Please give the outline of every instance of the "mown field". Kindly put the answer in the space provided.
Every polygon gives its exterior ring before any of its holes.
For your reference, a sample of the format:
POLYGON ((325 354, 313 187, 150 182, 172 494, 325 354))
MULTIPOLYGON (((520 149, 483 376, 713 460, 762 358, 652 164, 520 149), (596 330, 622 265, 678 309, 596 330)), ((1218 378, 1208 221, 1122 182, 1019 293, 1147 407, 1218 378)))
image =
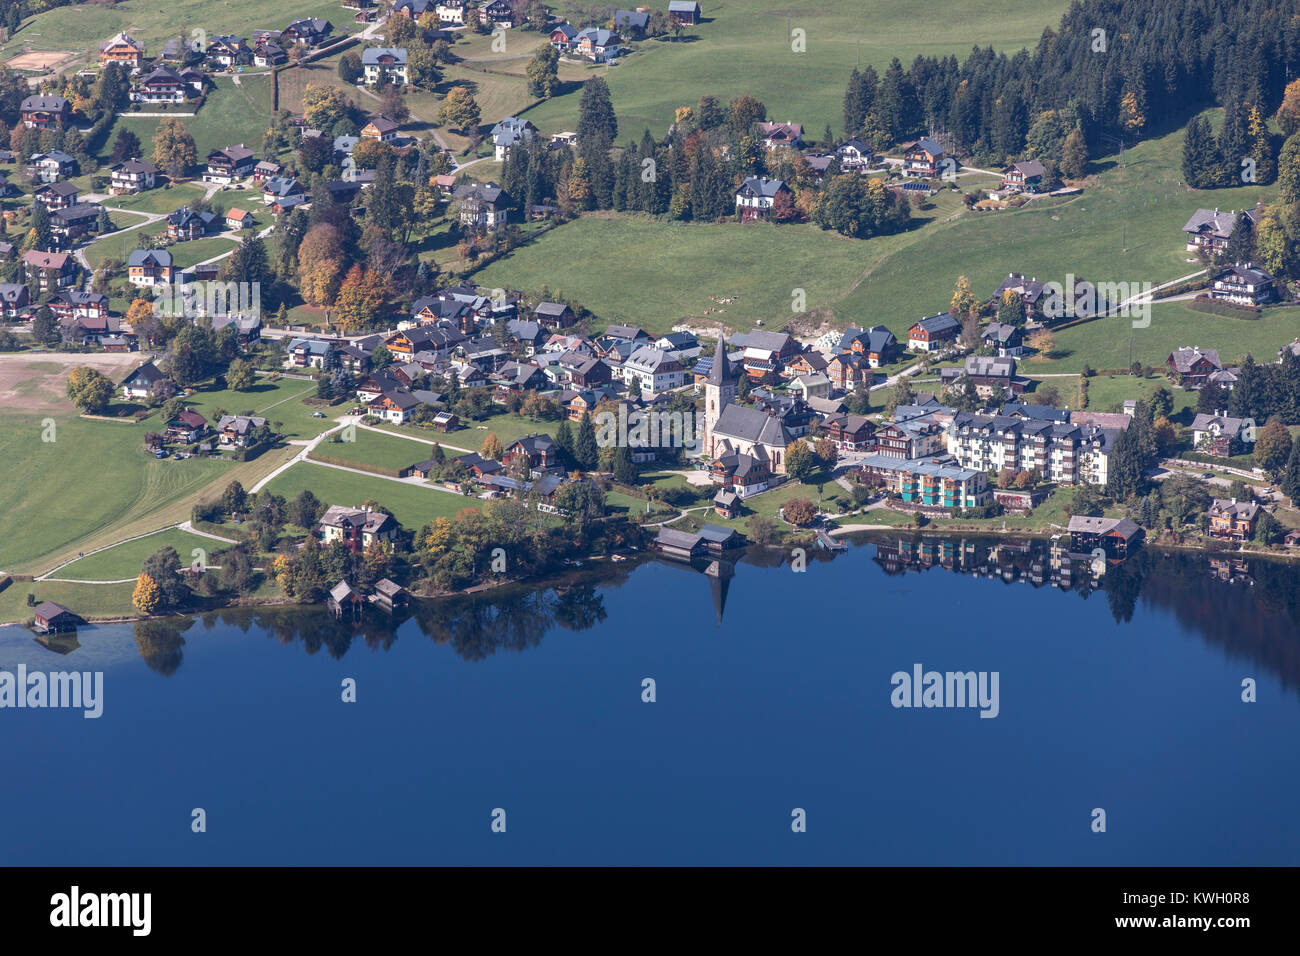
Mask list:
POLYGON ((170 529, 117 545, 77 560, 59 570, 54 577, 90 581, 116 581, 138 574, 145 559, 162 548, 170 546, 176 550, 183 564, 188 565, 195 559, 194 550, 199 549, 203 552, 205 563, 207 553, 229 546, 216 540, 177 529, 170 529))
MULTIPOLYGON (((203 387, 187 398, 188 403, 212 422, 218 409, 224 409, 227 414, 253 414, 281 424, 281 433, 288 439, 310 439, 334 425, 329 418, 319 419, 311 417, 318 407, 302 403, 302 399, 315 396, 316 386, 310 382, 297 379, 284 378, 272 382, 260 376, 248 391, 203 387)), ((339 408, 323 407, 325 415, 334 416, 340 414, 339 408)))
MULTIPOLYGON (((967 54, 974 44, 1013 52, 1036 44, 1046 26, 1056 27, 1067 4, 1058 0, 1027 0, 1010 6, 990 0, 958 0, 932 10, 879 0, 829 0, 812 8, 778 0, 702 0, 703 24, 686 28, 681 40, 643 41, 637 54, 624 58, 617 67, 603 68, 620 122, 620 139, 637 138, 647 126, 658 137, 665 133, 678 106, 696 104, 703 93, 711 93, 723 103, 748 92, 766 103, 769 119, 800 122, 817 139, 828 122, 837 134, 842 124, 842 98, 849 73, 856 63, 872 64, 881 72, 895 56, 908 65, 916 55, 967 54), (793 52, 791 35, 794 29, 804 30, 805 52, 793 52)), ((545 132, 576 129, 580 92, 576 90, 531 110, 527 116, 545 132)))
POLYGON ((414 532, 437 517, 452 517, 465 508, 477 508, 483 504, 480 500, 434 489, 430 487, 404 483, 376 476, 372 477, 303 461, 294 465, 267 484, 269 490, 290 500, 296 497, 305 489, 309 489, 324 503, 358 507, 371 498, 389 510, 404 528, 414 532))
MULTIPOLYGON (((160 505, 190 494, 228 473, 229 463, 200 460, 155 460, 142 450, 145 432, 157 429, 154 421, 138 425, 88 421, 70 415, 56 416, 56 441, 41 442, 42 421, 8 414, 0 438, 0 512, 5 515, 6 533, 0 537, 0 569, 25 570, 81 540, 133 517, 152 516, 160 505)), ((159 517, 154 529, 168 523, 159 517)))
POLYGON ((374 466, 384 469, 400 470, 431 457, 431 444, 383 434, 357 427, 353 433, 356 440, 333 442, 324 440, 311 452, 311 457, 328 459, 337 464, 343 464, 364 469, 374 466))
MULTIPOLYGON (((1076 198, 1037 200, 1016 211, 953 214, 944 205, 926 214, 931 221, 902 235, 852 241, 809 225, 680 224, 624 217, 585 217, 555 230, 476 273, 482 285, 534 289, 545 283, 575 298, 606 322, 627 322, 661 332, 682 321, 703 327, 718 322, 743 331, 761 319, 769 329, 789 323, 792 289, 805 289, 808 311, 821 310, 839 326, 885 324, 901 338, 916 318, 947 309, 957 277, 967 275, 977 295, 990 296, 1010 271, 1064 283, 1069 274, 1099 282, 1165 283, 1198 270, 1184 249, 1182 226, 1198 207, 1244 208, 1273 197, 1271 186, 1199 191, 1180 186, 1181 131, 1126 149, 1123 167, 1112 157, 1101 158, 1085 192, 1076 198), (720 307, 711 297, 736 296, 735 302, 720 307)), ((1256 321, 1201 314, 1177 302, 1153 306, 1150 326, 1133 329, 1131 318, 1113 317, 1059 330, 1052 356, 1023 362, 1025 374, 1077 372, 1087 363, 1094 368, 1127 368, 1131 360, 1159 366, 1172 349, 1184 345, 1218 348, 1227 361, 1251 354, 1273 358, 1279 345, 1300 333, 1300 314, 1293 309, 1269 309, 1256 321)), ((948 192, 939 201, 955 202, 948 192)))
POLYGON ((31 617, 31 610, 27 605, 27 594, 34 594, 37 603, 48 600, 60 603, 86 618, 121 617, 138 614, 131 602, 134 585, 130 583, 121 584, 97 585, 60 582, 43 582, 17 581, 0 593, 0 623, 21 622, 31 617))
POLYGON ((670 223, 638 217, 588 216, 558 227, 531 244, 518 249, 476 273, 474 279, 483 286, 537 290, 545 283, 558 295, 575 299, 599 315, 601 323, 629 323, 653 332, 667 332, 677 322, 747 329, 760 320, 777 329, 791 319, 794 290, 803 288, 810 310, 840 301, 862 277, 870 258, 912 242, 911 234, 860 242, 808 225, 670 223))
MULTIPOLYGON (((271 87, 269 74, 240 77, 238 86, 231 77, 219 77, 194 117, 178 117, 194 138, 199 162, 203 163, 208 153, 215 149, 241 143, 260 154, 264 136, 270 124, 271 110, 271 87)), ((125 115, 118 118, 105 139, 99 160, 106 164, 119 129, 128 128, 138 136, 144 148, 145 158, 152 158, 153 136, 162 118, 125 115)))
POLYGON ((146 54, 155 54, 169 38, 179 36, 192 37, 194 30, 201 29, 210 34, 250 35, 256 29, 282 29, 297 17, 318 17, 331 20, 337 34, 357 32, 352 16, 331 0, 171 0, 165 4, 147 0, 123 0, 113 5, 79 4, 56 8, 24 21, 22 28, 6 43, 0 46, 0 57, 8 58, 27 48, 43 51, 95 52, 100 42, 123 30, 146 44, 146 54))

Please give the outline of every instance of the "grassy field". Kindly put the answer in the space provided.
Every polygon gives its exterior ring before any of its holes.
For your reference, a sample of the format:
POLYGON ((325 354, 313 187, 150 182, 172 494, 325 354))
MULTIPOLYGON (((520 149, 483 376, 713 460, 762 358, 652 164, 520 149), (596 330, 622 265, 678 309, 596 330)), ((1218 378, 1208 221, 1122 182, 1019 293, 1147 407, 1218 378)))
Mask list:
POLYGON ((170 545, 176 550, 183 564, 189 565, 195 558, 193 549, 201 549, 205 554, 229 546, 215 540, 176 529, 164 531, 118 545, 77 560, 59 570, 55 577, 92 581, 120 580, 138 574, 145 559, 162 548, 170 545))
POLYGON ((204 190, 197 184, 183 183, 174 186, 168 185, 132 195, 111 197, 104 203, 110 207, 117 207, 138 212, 159 214, 168 213, 187 205, 204 194, 204 190))
POLYGON ((479 271, 474 280, 485 286, 535 290, 545 283, 557 294, 575 299, 599 315, 601 323, 630 323, 662 334, 681 321, 705 326, 718 323, 745 330, 760 320, 777 329, 795 316, 791 310, 795 288, 805 290, 809 309, 840 301, 861 278, 871 259, 911 242, 913 234, 887 237, 865 243, 823 231, 813 225, 725 224, 669 223, 640 217, 588 216, 559 227, 479 271), (718 305, 715 298, 735 297, 730 304, 718 305))
POLYGON ((438 516, 452 518, 463 508, 475 508, 483 504, 480 500, 426 487, 394 481, 379 477, 370 477, 307 462, 295 464, 266 485, 272 492, 291 500, 308 488, 323 502, 347 506, 358 506, 372 498, 391 511, 404 528, 415 531, 438 516))
MULTIPOLYGON (((956 203, 956 194, 942 193, 929 223, 902 235, 856 242, 808 225, 675 224, 638 218, 586 217, 561 227, 479 271, 481 284, 534 290, 544 282, 581 302, 606 322, 628 322, 661 332, 680 322, 706 327, 717 322, 745 331, 760 319, 771 329, 789 321, 792 289, 804 288, 808 306, 839 326, 884 323, 901 338, 915 319, 947 308, 957 276, 966 275, 979 296, 991 296, 1002 278, 1013 271, 1063 283, 1069 273, 1098 282, 1163 283, 1198 271, 1183 248, 1181 227, 1198 207, 1244 208, 1271 197, 1273 190, 1261 186, 1199 192, 1180 186, 1181 131, 1126 149, 1123 165, 1104 157, 1081 197, 1035 201, 1021 209, 987 214, 957 214, 942 203, 956 203), (721 307, 710 297, 736 296, 736 301, 721 307)), ((1250 354, 1272 360, 1280 343, 1294 339, 1300 316, 1293 308, 1267 309, 1259 320, 1232 319, 1196 312, 1180 302, 1154 306, 1148 327, 1132 328, 1132 318, 1113 317, 1058 330, 1052 357, 1023 361, 1023 374, 1076 372, 1084 368, 1127 368, 1132 360, 1159 366, 1173 348, 1189 344, 1219 349, 1226 361, 1250 354)))
POLYGON ((1224 363, 1239 363, 1249 352, 1260 362, 1275 362, 1279 347, 1295 338, 1300 326, 1300 309, 1293 307, 1268 308, 1257 321, 1229 318, 1196 312, 1179 302, 1153 306, 1150 327, 1131 329, 1131 320, 1118 317, 1103 319, 1060 331, 1055 335, 1056 351, 1050 361, 1025 361, 1019 369, 1025 374, 1079 371, 1085 363, 1095 368, 1127 368, 1130 364, 1130 344, 1133 361, 1160 368, 1172 350, 1185 346, 1218 349, 1224 363))
MULTIPOLYGON (((260 153, 264 136, 270 123, 271 111, 271 88, 269 75, 241 77, 239 86, 229 76, 216 79, 197 115, 179 118, 194 138, 199 162, 203 163, 208 153, 214 149, 241 143, 260 153)), ((101 161, 106 161, 119 128, 129 128, 138 136, 143 146, 146 159, 152 157, 152 139, 161 118, 125 116, 119 118, 105 140, 101 161)))
MULTIPOLYGON (((648 41, 638 44, 640 52, 604 70, 619 117, 619 141, 638 137, 647 126, 657 136, 664 135, 678 105, 695 105, 706 91, 725 103, 746 92, 765 102, 769 119, 802 123, 811 136, 819 139, 827 122, 839 134, 842 121, 841 103, 848 76, 855 63, 872 64, 881 72, 895 56, 908 65, 916 55, 966 55, 974 44, 1009 51, 1035 46, 1046 26, 1056 27, 1067 5, 1061 0, 1026 0, 1011 7, 988 0, 956 0, 931 17, 904 3, 829 1, 809 9, 780 0, 705 0, 701 4, 705 23, 685 29, 682 40, 648 41), (806 52, 793 52, 791 34, 796 28, 804 31, 806 52)), ((573 91, 530 110, 527 116, 545 132, 576 129, 580 91, 573 91)))
POLYGON ((1145 378, 1119 375, 1113 376, 1098 375, 1088 379, 1088 410, 1102 412, 1122 412, 1122 402, 1128 399, 1146 399, 1157 389, 1163 386, 1169 391, 1173 399, 1173 421, 1179 424, 1189 424, 1195 413, 1197 393, 1172 386, 1163 377, 1145 378))
POLYGON ((111 6, 84 4, 55 8, 26 21, 18 33, 0 48, 0 56, 8 58, 27 48, 42 51, 68 51, 93 53, 100 42, 123 30, 145 43, 147 54, 155 54, 168 39, 201 28, 212 34, 231 34, 248 36, 258 28, 280 30, 297 17, 317 17, 329 19, 335 26, 335 34, 355 32, 358 28, 350 16, 342 17, 339 5, 331 0, 225 0, 217 4, 207 0, 172 0, 164 4, 143 0, 124 0, 111 6))
POLYGON ((35 594, 37 603, 48 600, 60 603, 86 618, 124 617, 139 613, 131 603, 134 583, 104 585, 82 584, 59 582, 39 582, 17 581, 0 593, 0 623, 21 622, 32 616, 26 602, 28 593, 35 594))
POLYGON ((0 512, 5 513, 7 533, 0 537, 0 568, 22 571, 95 533, 105 531, 129 518, 138 517, 153 526, 139 528, 137 533, 155 529, 169 522, 154 513, 159 506, 186 496, 229 473, 229 463, 200 460, 155 460, 143 451, 144 434, 157 426, 151 422, 135 425, 86 421, 74 416, 56 417, 56 442, 40 441, 41 420, 9 417, 0 433, 0 473, 7 479, 0 483, 0 512))
POLYGON ((400 470, 428 458, 431 453, 431 445, 420 442, 382 434, 359 427, 355 432, 355 440, 336 442, 323 441, 313 452, 312 457, 323 457, 365 469, 369 464, 387 469, 400 470))
MULTIPOLYGON (((260 376, 249 391, 238 392, 228 389, 202 388, 187 398, 191 405, 211 421, 216 409, 225 409, 228 414, 242 414, 248 412, 282 424, 282 434, 289 439, 311 439, 335 424, 329 418, 317 419, 311 416, 318 407, 302 403, 302 398, 315 396, 315 385, 301 380, 285 378, 273 383, 260 376)), ((325 415, 339 415, 340 410, 324 407, 325 415)))

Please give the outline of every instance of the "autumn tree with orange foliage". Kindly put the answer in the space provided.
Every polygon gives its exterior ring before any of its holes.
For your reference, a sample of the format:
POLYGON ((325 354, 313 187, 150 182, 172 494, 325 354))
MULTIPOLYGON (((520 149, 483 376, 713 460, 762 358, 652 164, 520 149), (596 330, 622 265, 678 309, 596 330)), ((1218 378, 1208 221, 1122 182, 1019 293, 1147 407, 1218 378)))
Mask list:
POLYGON ((298 251, 300 270, 300 290, 304 300, 310 305, 322 307, 334 301, 337 296, 346 266, 346 257, 338 229, 329 223, 320 223, 309 230, 304 237, 298 251))

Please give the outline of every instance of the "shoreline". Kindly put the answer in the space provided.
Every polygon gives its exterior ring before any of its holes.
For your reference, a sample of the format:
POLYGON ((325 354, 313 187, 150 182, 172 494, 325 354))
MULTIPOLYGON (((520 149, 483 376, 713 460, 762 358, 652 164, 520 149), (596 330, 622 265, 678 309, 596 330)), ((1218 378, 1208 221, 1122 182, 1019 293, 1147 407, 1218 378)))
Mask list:
MULTIPOLYGON (((629 572, 655 556, 652 550, 627 554, 620 552, 615 555, 590 555, 582 559, 583 567, 526 579, 485 580, 461 590, 431 594, 411 593, 412 600, 431 602, 478 597, 511 588, 542 589, 590 570, 586 565, 598 565, 602 570, 629 561, 629 572)), ((860 535, 864 540, 883 533, 913 537, 1006 537, 1046 540, 1059 531, 1042 529, 917 527, 909 525, 869 524, 841 524, 825 531, 832 538, 853 538, 860 535)), ((185 615, 194 615, 245 608, 290 607, 322 607, 325 602, 305 603, 281 597, 242 598, 162 615, 115 615, 106 617, 82 616, 88 625, 126 624, 185 615)), ((1142 547, 1160 551, 1185 553, 1196 552, 1212 557, 1271 560, 1286 563, 1300 563, 1300 551, 1283 552, 1209 547, 1206 542, 1180 544, 1162 540, 1144 540, 1142 547)), ((776 544, 749 544, 745 550, 754 549, 785 551, 790 544, 783 542, 776 544)), ((25 628, 24 620, 0 622, 0 628, 12 627, 25 628)), ((799 534, 814 533, 816 529, 800 529, 799 534)))

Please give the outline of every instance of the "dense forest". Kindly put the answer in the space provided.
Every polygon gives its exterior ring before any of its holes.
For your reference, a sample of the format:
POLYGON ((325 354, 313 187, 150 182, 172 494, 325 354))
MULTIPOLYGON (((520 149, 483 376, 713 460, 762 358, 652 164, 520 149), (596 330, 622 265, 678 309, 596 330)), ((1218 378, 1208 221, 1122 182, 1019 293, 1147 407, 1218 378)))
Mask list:
POLYGON ((1267 116, 1277 109, 1284 87, 1300 65, 1300 4, 1295 0, 1096 0, 1072 4, 1057 29, 1046 28, 1036 47, 1010 56, 975 47, 963 63, 956 57, 917 57, 907 69, 896 58, 881 76, 871 67, 851 75, 844 103, 844 131, 850 135, 863 135, 881 148, 927 132, 947 134, 955 151, 994 163, 1029 153, 1060 162, 1067 137, 1077 128, 1093 153, 1152 132, 1179 126, 1205 107, 1254 105, 1267 116))

